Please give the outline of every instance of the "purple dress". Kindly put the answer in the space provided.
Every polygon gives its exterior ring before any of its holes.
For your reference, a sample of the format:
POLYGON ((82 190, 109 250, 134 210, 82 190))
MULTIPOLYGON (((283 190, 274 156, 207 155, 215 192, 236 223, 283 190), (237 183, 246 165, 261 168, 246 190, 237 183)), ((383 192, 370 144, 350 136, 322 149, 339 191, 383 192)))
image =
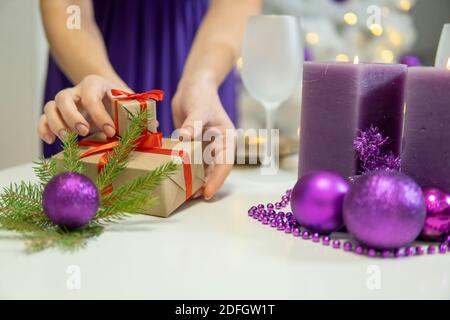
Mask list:
MULTIPOLYGON (((93 0, 96 21, 103 36, 110 60, 115 70, 126 83, 136 92, 141 92, 153 89, 161 89, 165 91, 165 100, 158 104, 157 115, 160 125, 159 129, 165 136, 170 135, 174 128, 172 118, 170 101, 174 94, 186 60, 197 30, 209 5, 209 0, 93 0)), ((50 56, 49 58, 45 94, 45 102, 52 100, 58 91, 74 85, 64 75, 50 56)), ((236 121, 236 99, 234 72, 230 72, 220 88, 219 92, 222 103, 232 121, 236 121)), ((60 142, 58 141, 50 145, 44 144, 44 156, 48 157, 60 151, 60 142)))

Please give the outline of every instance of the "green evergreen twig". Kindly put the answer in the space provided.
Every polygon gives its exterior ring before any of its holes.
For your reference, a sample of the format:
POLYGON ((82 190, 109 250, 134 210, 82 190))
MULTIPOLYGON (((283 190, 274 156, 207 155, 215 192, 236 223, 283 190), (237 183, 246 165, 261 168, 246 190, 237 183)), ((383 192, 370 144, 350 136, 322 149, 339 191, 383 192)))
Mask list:
POLYGON ((51 178, 57 174, 57 171, 56 162, 54 158, 50 158, 46 159, 42 158, 37 161, 32 162, 36 165, 33 168, 33 169, 40 182, 42 186, 45 186, 51 178))
POLYGON ((97 186, 100 191, 103 190, 111 184, 123 170, 126 166, 128 162, 128 157, 131 151, 135 150, 135 142, 140 136, 142 132, 146 127, 147 123, 148 111, 144 111, 136 114, 130 114, 131 120, 130 125, 123 138, 119 138, 118 145, 107 155, 107 162, 97 178, 97 186))
POLYGON ((108 195, 102 197, 102 209, 97 215, 95 219, 108 221, 121 218, 124 212, 139 212, 144 208, 152 205, 157 200, 155 197, 151 197, 151 193, 166 179, 175 172, 180 169, 180 165, 176 164, 173 162, 169 162, 160 166, 154 170, 150 171, 126 184, 121 186, 108 195))
POLYGON ((63 161, 62 172, 70 171, 75 172, 81 173, 85 170, 82 162, 79 156, 79 150, 77 134, 74 132, 67 132, 62 139, 63 151, 63 161))
MULTIPOLYGON (((104 229, 103 223, 114 221, 124 217, 129 213, 141 211, 144 207, 152 205, 158 200, 150 195, 163 181, 181 167, 171 161, 118 188, 108 195, 102 197, 101 204, 96 216, 90 224, 76 229, 69 230, 54 225, 45 214, 42 207, 42 192, 44 187, 53 176, 60 172, 68 171, 83 172, 84 166, 80 160, 76 133, 68 133, 63 140, 63 164, 61 168, 57 168, 55 159, 42 159, 36 162, 34 170, 40 182, 39 184, 32 184, 23 182, 6 187, 0 195, 0 229, 17 232, 21 238, 25 240, 27 252, 34 252, 55 246, 66 251, 72 251, 84 247, 88 239, 99 236, 104 229)), ((146 126, 147 112, 141 112, 135 115, 130 114, 131 124, 123 139, 119 139, 119 144, 108 157, 108 161, 97 179, 97 187, 101 190, 112 183, 126 165, 129 154, 135 148, 134 144, 146 126)))

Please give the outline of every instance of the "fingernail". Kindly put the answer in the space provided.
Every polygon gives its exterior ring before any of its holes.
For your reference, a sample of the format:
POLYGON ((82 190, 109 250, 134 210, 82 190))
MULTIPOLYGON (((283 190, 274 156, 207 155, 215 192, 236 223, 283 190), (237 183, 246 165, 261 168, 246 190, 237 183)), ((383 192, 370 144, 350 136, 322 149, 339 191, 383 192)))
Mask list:
POLYGON ((45 135, 43 138, 44 141, 48 144, 52 144, 53 142, 53 137, 49 135, 45 135))
POLYGON ((58 134, 58 135, 60 139, 64 138, 64 137, 67 133, 67 131, 63 129, 64 130, 60 130, 58 134))
POLYGON ((208 201, 212 199, 213 196, 212 195, 206 196, 205 194, 204 199, 208 201))
POLYGON ((115 134, 115 129, 110 125, 104 125, 103 128, 104 133, 109 137, 113 137, 115 134))
POLYGON ((87 126, 81 123, 77 123, 75 127, 79 134, 83 136, 86 136, 89 132, 89 130, 87 126))
POLYGON ((179 132, 181 137, 185 139, 191 139, 193 134, 193 132, 192 128, 181 128, 179 132))

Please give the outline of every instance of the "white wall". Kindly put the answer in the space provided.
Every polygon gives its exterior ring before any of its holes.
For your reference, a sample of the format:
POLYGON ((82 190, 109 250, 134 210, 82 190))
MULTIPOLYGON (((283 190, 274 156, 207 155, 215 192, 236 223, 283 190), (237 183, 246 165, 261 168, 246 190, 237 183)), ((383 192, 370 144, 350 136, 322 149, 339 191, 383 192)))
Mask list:
POLYGON ((41 109, 44 77, 46 68, 47 47, 40 20, 38 0, 0 0, 0 7, 0 169, 31 161, 40 155, 40 145, 36 133, 36 125, 41 109))

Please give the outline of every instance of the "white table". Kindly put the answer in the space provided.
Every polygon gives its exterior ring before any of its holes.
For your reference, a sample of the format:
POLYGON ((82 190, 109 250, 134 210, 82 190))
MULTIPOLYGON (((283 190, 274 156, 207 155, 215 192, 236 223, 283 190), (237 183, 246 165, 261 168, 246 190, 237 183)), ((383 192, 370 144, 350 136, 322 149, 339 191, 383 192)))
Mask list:
MULTIPOLYGON (((291 159, 276 176, 260 176, 258 168, 236 168, 215 200, 210 202, 191 201, 174 215, 167 219, 138 215, 110 227, 97 240, 91 240, 86 248, 74 253, 64 253, 53 249, 30 255, 23 253, 23 243, 11 237, 11 233, 1 232, 0 237, 0 298, 116 298, 179 299, 219 299, 223 298, 246 299, 358 298, 450 298, 450 254, 398 259, 372 259, 329 248, 285 234, 258 223, 247 216, 247 208, 256 203, 274 201, 295 182, 295 159, 291 159)), ((34 179, 30 164, 0 171, 0 186, 4 186, 13 181, 34 179)))

